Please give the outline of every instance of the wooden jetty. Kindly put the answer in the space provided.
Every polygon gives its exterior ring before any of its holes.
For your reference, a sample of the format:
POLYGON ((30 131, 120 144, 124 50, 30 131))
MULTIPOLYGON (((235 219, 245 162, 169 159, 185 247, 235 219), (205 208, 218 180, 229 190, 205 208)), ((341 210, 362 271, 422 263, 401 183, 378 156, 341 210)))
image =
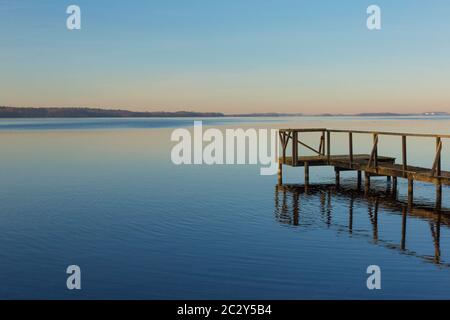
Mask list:
POLYGON ((414 181, 436 184, 436 206, 440 209, 442 202, 442 185, 450 185, 450 172, 441 170, 443 139, 450 139, 450 135, 444 135, 409 133, 382 132, 347 130, 331 130, 323 128, 315 128, 313 129, 280 129, 279 133, 282 155, 279 159, 278 176, 278 185, 283 184, 283 165, 295 167, 304 167, 305 173, 305 185, 309 185, 309 168, 315 166, 333 166, 336 174, 336 184, 340 185, 340 171, 356 171, 358 175, 358 186, 362 184, 362 172, 365 177, 365 190, 369 190, 371 176, 384 176, 397 187, 398 178, 408 179, 408 194, 411 204, 413 200, 414 181), (429 168, 418 167, 409 165, 407 155, 407 141, 408 137, 419 137, 433 139, 436 146, 434 161, 429 168), (401 163, 396 163, 396 158, 378 154, 380 136, 396 136, 402 138, 402 156, 401 163), (354 154, 354 137, 356 135, 370 135, 374 138, 370 154, 354 154), (348 153, 336 155, 331 153, 332 134, 348 134, 348 153), (319 134, 319 148, 312 147, 300 139, 301 135, 306 133, 314 133, 319 134), (303 156, 298 153, 300 145, 313 152, 314 156, 303 156))

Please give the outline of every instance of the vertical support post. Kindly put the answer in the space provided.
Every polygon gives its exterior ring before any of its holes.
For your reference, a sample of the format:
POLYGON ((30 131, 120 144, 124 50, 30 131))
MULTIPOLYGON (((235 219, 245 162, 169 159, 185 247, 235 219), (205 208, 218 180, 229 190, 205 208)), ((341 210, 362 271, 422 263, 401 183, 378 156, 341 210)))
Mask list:
POLYGON ((331 135, 330 131, 327 131, 327 157, 329 163, 331 159, 331 135))
POLYGON ((436 140, 436 150, 439 152, 437 164, 436 171, 437 176, 441 176, 441 148, 442 150, 441 144, 442 142, 440 137, 437 137, 436 140))
POLYGON ((325 154, 325 131, 322 131, 322 136, 320 138, 320 148, 319 152, 321 156, 324 156, 325 154))
POLYGON ((298 132, 294 131, 293 134, 292 151, 292 160, 293 166, 297 166, 298 158, 298 132))
POLYGON ((368 193, 370 188, 370 174, 367 172, 365 172, 365 192, 368 193))
POLYGON ((414 180, 412 179, 408 179, 408 203, 411 208, 413 204, 414 190, 414 180))
POLYGON ((393 177, 393 182, 392 191, 394 194, 395 196, 397 193, 398 179, 397 177, 393 177))
POLYGON ((305 181, 304 182, 305 186, 308 186, 309 184, 309 162, 304 162, 304 168, 305 172, 304 173, 304 177, 305 181))
POLYGON ((387 182, 390 184, 392 181, 392 177, 391 176, 387 176, 387 182))
POLYGON ((357 172, 357 185, 358 189, 360 189, 362 184, 362 173, 359 169, 357 172))
POLYGON ((286 134, 285 132, 279 132, 281 142, 282 146, 282 157, 283 163, 286 163, 286 148, 287 144, 286 139, 287 139, 286 134))
POLYGON ((406 178, 407 176, 406 172, 407 170, 407 142, 406 137, 404 134, 402 137, 402 151, 403 169, 403 177, 406 178))
MULTIPOLYGON (((438 160, 436 168, 436 173, 439 178, 441 175, 441 152, 442 146, 441 144, 442 142, 440 137, 436 137, 436 146, 437 152, 439 152, 438 156, 438 160)), ((440 179, 437 185, 436 186, 436 208, 437 210, 441 210, 442 206, 442 185, 440 179)))
POLYGON ((279 161, 278 164, 278 185, 282 185, 283 183, 283 165, 281 161, 279 161))
POLYGON ((377 168, 378 166, 378 134, 373 134, 374 151, 374 167, 377 168))
POLYGON ((351 132, 349 132, 349 152, 350 166, 352 167, 354 158, 353 155, 353 133, 351 132))
POLYGON ((339 186, 340 184, 340 172, 339 168, 336 168, 335 166, 335 172, 336 182, 336 186, 339 186))

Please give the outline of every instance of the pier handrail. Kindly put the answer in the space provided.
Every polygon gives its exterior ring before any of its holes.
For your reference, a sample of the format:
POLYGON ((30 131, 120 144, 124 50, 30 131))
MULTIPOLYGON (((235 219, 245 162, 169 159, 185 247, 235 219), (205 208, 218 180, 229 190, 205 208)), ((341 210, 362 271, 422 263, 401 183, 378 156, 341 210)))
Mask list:
POLYGON ((450 134, 432 134, 410 133, 403 133, 383 131, 375 131, 353 130, 334 129, 318 128, 312 128, 294 129, 288 128, 290 129, 279 129, 279 131, 290 132, 322 132, 322 131, 334 133, 342 133, 365 134, 369 134, 386 135, 397 136, 420 137, 437 138, 446 139, 450 139, 450 134))
POLYGON ((387 132, 381 131, 372 131, 352 130, 348 130, 330 129, 325 130, 328 131, 338 133, 346 133, 367 134, 386 135, 397 136, 418 137, 433 138, 450 139, 450 135, 432 134, 410 133, 387 132))

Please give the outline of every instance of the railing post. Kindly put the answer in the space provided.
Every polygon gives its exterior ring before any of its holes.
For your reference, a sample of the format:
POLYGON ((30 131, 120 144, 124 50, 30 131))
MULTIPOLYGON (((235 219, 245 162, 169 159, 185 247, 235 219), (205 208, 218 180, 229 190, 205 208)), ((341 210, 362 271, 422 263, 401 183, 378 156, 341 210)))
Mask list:
POLYGON ((370 173, 366 172, 365 173, 365 193, 367 194, 369 192, 370 188, 371 181, 370 180, 370 173))
POLYGON ((297 166, 298 158, 298 133, 297 131, 293 131, 292 154, 292 158, 293 166, 297 166))
POLYGON ((320 146, 321 145, 320 151, 319 149, 320 152, 320 155, 324 156, 325 154, 325 131, 322 131, 320 146))
POLYGON ((329 163, 331 159, 331 135, 330 131, 327 130, 327 157, 329 163))
POLYGON ((378 166, 378 134, 375 133, 373 136, 374 148, 374 165, 376 169, 378 166))
POLYGON ((305 161, 307 162, 304 162, 304 185, 307 186, 309 185, 309 162, 305 161))
MULTIPOLYGON (((436 142, 437 155, 438 159, 436 165, 436 174, 439 178, 441 175, 441 165, 442 145, 442 141, 440 137, 437 137, 436 142)), ((442 205, 442 185, 440 179, 437 185, 436 186, 436 208, 441 211, 442 205)))
POLYGON ((437 137, 436 140, 436 149, 438 153, 437 155, 438 159, 437 161, 436 172, 437 176, 441 176, 441 163, 442 145, 442 141, 440 137, 437 137))
POLYGON ((403 169, 403 177, 406 178, 407 176, 406 172, 407 170, 407 140, 405 135, 403 135, 402 138, 402 151, 403 169))
POLYGON ((285 131, 280 131, 279 133, 279 137, 281 142, 282 150, 282 163, 285 164, 286 162, 286 150, 288 142, 289 136, 287 136, 285 131))
POLYGON ((378 136, 377 134, 373 134, 373 147, 370 156, 367 166, 367 168, 371 168, 372 166, 373 165, 376 169, 378 165, 378 157, 377 153, 378 143, 378 136))
POLYGON ((349 132, 349 152, 350 166, 354 165, 353 164, 353 159, 354 161, 353 154, 353 133, 351 132, 349 132))
POLYGON ((363 171, 359 170, 357 172, 357 185, 358 189, 360 189, 362 184, 362 172, 363 171))

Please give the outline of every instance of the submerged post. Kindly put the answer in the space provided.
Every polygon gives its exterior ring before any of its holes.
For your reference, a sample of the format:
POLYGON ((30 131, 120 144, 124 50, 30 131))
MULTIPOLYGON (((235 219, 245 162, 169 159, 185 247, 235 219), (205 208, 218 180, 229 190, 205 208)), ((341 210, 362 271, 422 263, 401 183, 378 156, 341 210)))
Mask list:
POLYGON ((397 177, 393 177, 392 190, 395 195, 397 193, 398 179, 397 177))
POLYGON ((304 171, 305 169, 304 177, 305 181, 304 182, 305 186, 309 185, 309 162, 304 162, 304 171))
POLYGON ((413 205, 414 187, 414 180, 412 179, 408 179, 408 203, 411 207, 413 205))
POLYGON ((370 187, 370 174, 367 172, 365 172, 365 192, 367 193, 369 191, 370 187))
POLYGON ((283 170, 282 163, 280 160, 278 163, 278 185, 282 185, 283 183, 283 170))
POLYGON ((362 173, 359 169, 357 172, 357 183, 358 189, 360 189, 362 184, 362 173))

